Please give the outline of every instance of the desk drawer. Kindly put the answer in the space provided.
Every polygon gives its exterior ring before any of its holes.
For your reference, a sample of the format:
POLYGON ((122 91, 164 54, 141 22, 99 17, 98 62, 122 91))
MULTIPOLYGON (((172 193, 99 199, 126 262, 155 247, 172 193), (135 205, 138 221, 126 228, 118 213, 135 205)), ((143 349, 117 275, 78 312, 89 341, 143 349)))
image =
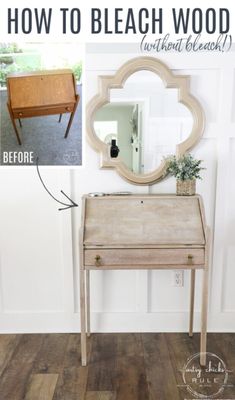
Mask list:
POLYGON ((162 265, 164 267, 179 266, 203 265, 205 258, 204 248, 194 249, 174 248, 176 249, 109 249, 85 250, 85 266, 93 269, 104 268, 108 268, 112 269, 112 266, 125 269, 142 267, 151 268, 162 265))
POLYGON ((51 115, 58 114, 71 113, 74 109, 74 103, 70 104, 62 105, 59 105, 51 107, 38 107, 26 109, 20 110, 22 109, 13 110, 13 115, 15 119, 17 119, 41 116, 51 115))

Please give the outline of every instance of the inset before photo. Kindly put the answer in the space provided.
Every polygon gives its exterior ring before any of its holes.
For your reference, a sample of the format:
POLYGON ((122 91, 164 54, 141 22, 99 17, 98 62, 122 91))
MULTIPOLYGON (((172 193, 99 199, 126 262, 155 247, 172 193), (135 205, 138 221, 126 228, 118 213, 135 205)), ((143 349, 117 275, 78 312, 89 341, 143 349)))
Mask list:
POLYGON ((82 165, 82 46, 78 44, 44 43, 0 43, 0 69, 1 129, 1 165, 33 165, 37 163, 41 165, 82 165))

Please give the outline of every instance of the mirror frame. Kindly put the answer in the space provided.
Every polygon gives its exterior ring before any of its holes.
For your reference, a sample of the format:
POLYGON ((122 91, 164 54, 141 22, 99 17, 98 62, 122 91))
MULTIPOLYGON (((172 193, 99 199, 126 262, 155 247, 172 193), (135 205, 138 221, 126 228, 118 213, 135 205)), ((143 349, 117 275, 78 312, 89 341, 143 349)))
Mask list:
POLYGON ((164 159, 161 163, 155 170, 145 174, 136 174, 130 171, 126 165, 119 158, 111 158, 109 152, 109 146, 99 139, 95 132, 94 125, 95 115, 96 111, 104 105, 110 102, 110 90, 123 88, 127 79, 134 73, 143 70, 151 71, 159 76, 162 80, 166 88, 174 88, 178 89, 178 101, 186 106, 191 112, 193 120, 193 124, 191 132, 186 140, 176 145, 176 156, 180 157, 195 146, 202 136, 204 129, 204 112, 199 102, 193 95, 189 93, 190 76, 184 75, 176 75, 161 61, 153 57, 138 57, 130 60, 120 67, 114 75, 109 75, 99 76, 99 93, 92 98, 87 105, 86 114, 87 137, 90 144, 100 155, 100 168, 115 168, 118 174, 132 184, 143 185, 149 185, 158 182, 166 177, 166 162, 164 159))

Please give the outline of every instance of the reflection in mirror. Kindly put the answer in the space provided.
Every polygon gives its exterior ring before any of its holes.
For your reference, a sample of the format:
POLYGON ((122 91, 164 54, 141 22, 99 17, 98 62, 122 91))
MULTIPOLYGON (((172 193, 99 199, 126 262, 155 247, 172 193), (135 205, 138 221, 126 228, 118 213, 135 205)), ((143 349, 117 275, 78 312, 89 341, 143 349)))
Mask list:
POLYGON ((134 73, 127 79, 123 88, 110 90, 110 102, 96 111, 94 121, 94 128, 97 136, 105 143, 111 145, 111 142, 114 138, 120 151, 118 157, 130 170, 136 174, 143 174, 154 171, 160 164, 163 157, 171 154, 175 154, 176 149, 176 145, 183 141, 190 135, 193 124, 193 120, 192 115, 188 108, 178 102, 178 90, 171 88, 165 88, 164 84, 160 77, 154 73, 149 71, 139 71, 134 73))

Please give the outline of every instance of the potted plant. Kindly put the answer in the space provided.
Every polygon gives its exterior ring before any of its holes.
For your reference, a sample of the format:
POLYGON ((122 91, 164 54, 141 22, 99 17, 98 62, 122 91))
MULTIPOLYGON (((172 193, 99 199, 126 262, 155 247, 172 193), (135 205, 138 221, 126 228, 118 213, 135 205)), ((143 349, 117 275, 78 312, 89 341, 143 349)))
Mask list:
POLYGON ((194 158, 191 154, 186 154, 178 158, 174 155, 166 157, 167 164, 166 169, 166 173, 173 175, 176 179, 176 189, 177 195, 194 195, 196 190, 196 179, 202 179, 200 175, 200 171, 205 168, 201 167, 202 160, 198 160, 194 158))

